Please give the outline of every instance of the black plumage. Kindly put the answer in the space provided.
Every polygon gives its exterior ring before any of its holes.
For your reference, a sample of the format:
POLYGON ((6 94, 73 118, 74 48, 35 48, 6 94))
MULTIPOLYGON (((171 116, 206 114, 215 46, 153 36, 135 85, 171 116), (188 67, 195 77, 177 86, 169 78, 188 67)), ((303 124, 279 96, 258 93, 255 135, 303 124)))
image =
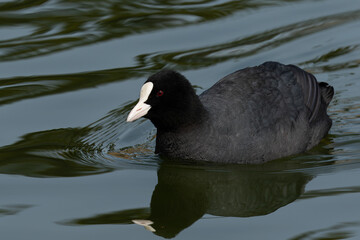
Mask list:
POLYGON ((259 163, 303 152, 317 145, 330 129, 332 122, 327 113, 327 108, 334 94, 334 89, 326 83, 318 83, 313 75, 293 65, 285 65, 274 62, 267 62, 259 66, 247 68, 237 71, 223 78, 210 88, 198 96, 184 76, 172 70, 163 70, 151 76, 146 82, 153 82, 153 88, 145 103, 152 107, 144 116, 152 121, 157 129, 156 148, 157 153, 173 158, 228 163, 259 163), (155 95, 161 90, 165 94, 161 96, 155 95))

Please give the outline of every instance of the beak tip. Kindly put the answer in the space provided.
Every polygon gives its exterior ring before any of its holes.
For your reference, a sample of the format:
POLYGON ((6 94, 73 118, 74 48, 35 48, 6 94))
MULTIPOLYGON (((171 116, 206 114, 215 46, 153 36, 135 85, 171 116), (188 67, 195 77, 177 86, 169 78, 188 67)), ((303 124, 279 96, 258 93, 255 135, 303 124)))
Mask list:
POLYGON ((145 116, 149 110, 150 110, 151 106, 147 104, 139 102, 131 111, 128 116, 126 121, 128 122, 132 122, 140 118, 141 117, 145 116))
POLYGON ((129 122, 127 123, 132 122, 135 121, 129 116, 131 115, 129 115, 126 120, 126 122, 129 122))

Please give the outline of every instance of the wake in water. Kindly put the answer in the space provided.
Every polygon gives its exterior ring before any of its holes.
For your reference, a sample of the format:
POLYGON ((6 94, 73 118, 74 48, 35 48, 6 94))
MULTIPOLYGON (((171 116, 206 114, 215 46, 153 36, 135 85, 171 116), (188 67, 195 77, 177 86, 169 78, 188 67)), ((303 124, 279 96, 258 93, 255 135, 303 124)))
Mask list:
POLYGON ((126 123, 125 119, 130 108, 133 107, 134 103, 127 103, 117 109, 114 109, 101 119, 89 125, 82 128, 72 128, 56 129, 31 133, 23 136, 21 140, 13 144, 0 148, 0 172, 10 174, 19 174, 40 177, 73 176, 96 174, 111 171, 115 169, 130 168, 157 167, 159 158, 154 155, 154 131, 147 130, 141 122, 132 124, 126 123), (144 131, 148 133, 144 137, 144 131))

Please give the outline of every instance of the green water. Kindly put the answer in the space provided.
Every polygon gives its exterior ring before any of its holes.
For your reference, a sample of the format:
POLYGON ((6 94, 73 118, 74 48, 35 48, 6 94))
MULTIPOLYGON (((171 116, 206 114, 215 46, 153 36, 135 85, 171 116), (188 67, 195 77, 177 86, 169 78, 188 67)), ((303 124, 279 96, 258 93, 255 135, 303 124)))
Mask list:
POLYGON ((165 238, 188 239, 360 239, 360 0, 276 1, 198 1, 32 0, 0 1, 0 239, 158 239, 165 238), (210 166, 173 164, 164 162, 153 153, 155 130, 148 120, 125 123, 126 116, 136 102, 141 85, 149 75, 165 67, 180 71, 193 83, 199 93, 213 85, 218 79, 238 69, 259 64, 269 60, 295 64, 315 74, 318 80, 330 83, 337 91, 328 111, 334 123, 330 133, 318 146, 307 153, 257 166, 210 166), (148 220, 153 222, 150 229, 134 224, 132 220, 148 220))

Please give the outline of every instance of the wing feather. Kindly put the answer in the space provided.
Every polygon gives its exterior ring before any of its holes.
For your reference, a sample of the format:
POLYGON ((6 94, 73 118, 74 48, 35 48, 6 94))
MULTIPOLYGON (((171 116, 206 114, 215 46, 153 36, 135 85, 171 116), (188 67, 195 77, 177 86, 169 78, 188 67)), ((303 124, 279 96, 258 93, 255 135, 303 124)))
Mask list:
POLYGON ((322 100, 321 99, 321 94, 320 87, 316 79, 312 74, 305 71, 296 66, 292 65, 290 65, 295 75, 297 81, 300 86, 302 87, 305 104, 311 113, 309 117, 309 122, 313 122, 315 120, 319 113, 322 100))

